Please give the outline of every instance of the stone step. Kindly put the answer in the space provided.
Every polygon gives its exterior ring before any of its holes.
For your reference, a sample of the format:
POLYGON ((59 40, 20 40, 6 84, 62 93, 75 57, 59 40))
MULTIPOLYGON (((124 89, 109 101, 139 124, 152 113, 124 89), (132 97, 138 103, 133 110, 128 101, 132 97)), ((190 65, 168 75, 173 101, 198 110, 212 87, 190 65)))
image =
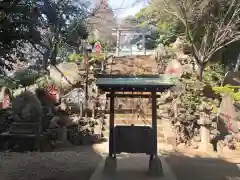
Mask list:
POLYGON ((157 142, 159 143, 166 144, 166 141, 163 139, 159 139, 159 137, 157 142))
MULTIPOLYGON (((151 125, 152 123, 152 122, 151 118, 147 118, 144 120, 140 119, 142 120, 134 119, 127 119, 121 118, 123 119, 118 118, 114 120, 114 123, 117 125, 123 124, 124 125, 132 125, 130 124, 139 125, 151 125)), ((164 123, 160 121, 168 121, 170 120, 165 118, 162 120, 158 120, 157 122, 157 126, 162 126, 162 123, 164 123)), ((106 120, 106 123, 109 124, 109 122, 110 121, 106 120)))
POLYGON ((132 125, 130 124, 139 125, 151 125, 151 119, 142 120, 134 119, 127 119, 129 120, 121 119, 116 119, 115 122, 115 124, 121 124, 132 125))
POLYGON ((165 137, 163 133, 158 131, 157 134, 158 137, 163 138, 165 137))

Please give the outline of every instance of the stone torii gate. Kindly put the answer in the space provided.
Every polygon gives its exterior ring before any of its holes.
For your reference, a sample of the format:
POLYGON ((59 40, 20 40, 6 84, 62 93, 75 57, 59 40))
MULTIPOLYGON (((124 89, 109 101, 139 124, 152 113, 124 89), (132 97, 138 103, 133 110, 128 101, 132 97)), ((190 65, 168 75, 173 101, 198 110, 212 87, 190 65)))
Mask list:
MULTIPOLYGON (((119 56, 120 48, 120 37, 123 36, 129 35, 130 33, 135 31, 134 27, 119 27, 112 29, 112 33, 113 31, 112 35, 116 35, 117 37, 117 41, 116 52, 116 56, 119 56)), ((142 34, 140 33, 134 33, 137 34, 142 34)), ((144 47, 144 51, 146 51, 145 49, 144 47)), ((143 38, 144 40, 146 39, 144 38, 143 38)))

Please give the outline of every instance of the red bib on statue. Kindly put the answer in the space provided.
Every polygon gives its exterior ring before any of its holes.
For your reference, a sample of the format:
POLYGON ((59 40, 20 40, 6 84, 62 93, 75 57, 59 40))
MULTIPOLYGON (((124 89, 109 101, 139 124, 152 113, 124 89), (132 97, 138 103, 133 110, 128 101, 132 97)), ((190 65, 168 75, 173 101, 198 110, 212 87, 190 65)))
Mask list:
POLYGON ((10 105, 10 98, 8 94, 4 94, 3 100, 1 104, 1 109, 5 109, 9 107, 10 105))
POLYGON ((58 102, 59 98, 59 92, 56 86, 55 85, 51 85, 46 87, 45 86, 45 90, 47 95, 52 101, 57 102, 58 102))

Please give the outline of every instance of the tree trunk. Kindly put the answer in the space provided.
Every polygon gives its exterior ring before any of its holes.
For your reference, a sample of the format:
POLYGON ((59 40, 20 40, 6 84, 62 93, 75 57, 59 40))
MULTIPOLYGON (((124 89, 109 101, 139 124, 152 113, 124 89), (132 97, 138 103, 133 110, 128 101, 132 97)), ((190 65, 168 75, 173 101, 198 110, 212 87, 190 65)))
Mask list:
POLYGON ((56 42, 52 50, 51 59, 51 63, 50 61, 51 65, 56 65, 57 63, 56 59, 59 51, 59 42, 56 42))
POLYGON ((44 53, 42 63, 42 65, 46 68, 48 64, 48 60, 50 56, 50 49, 47 49, 44 53))
POLYGON ((81 52, 80 50, 81 46, 80 48, 81 44, 78 44, 75 48, 76 54, 80 54, 81 52))
POLYGON ((203 64, 198 64, 197 75, 199 80, 202 81, 203 77, 204 69, 205 69, 205 65, 203 64))
POLYGON ((237 61, 235 65, 234 72, 237 72, 239 70, 240 62, 240 53, 239 53, 237 61))

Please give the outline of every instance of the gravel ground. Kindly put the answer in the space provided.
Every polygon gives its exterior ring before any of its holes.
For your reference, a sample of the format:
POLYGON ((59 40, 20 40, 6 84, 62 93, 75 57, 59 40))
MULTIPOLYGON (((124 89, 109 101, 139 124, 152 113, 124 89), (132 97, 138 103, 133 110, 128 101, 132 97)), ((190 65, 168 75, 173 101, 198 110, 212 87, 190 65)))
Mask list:
POLYGON ((61 149, 57 152, 35 153, 37 152, 25 153, 0 153, 1 160, 0 167, 0 179, 3 180, 80 180, 88 180, 101 159, 101 156, 97 154, 93 151, 91 146, 80 146, 78 147, 61 149))

